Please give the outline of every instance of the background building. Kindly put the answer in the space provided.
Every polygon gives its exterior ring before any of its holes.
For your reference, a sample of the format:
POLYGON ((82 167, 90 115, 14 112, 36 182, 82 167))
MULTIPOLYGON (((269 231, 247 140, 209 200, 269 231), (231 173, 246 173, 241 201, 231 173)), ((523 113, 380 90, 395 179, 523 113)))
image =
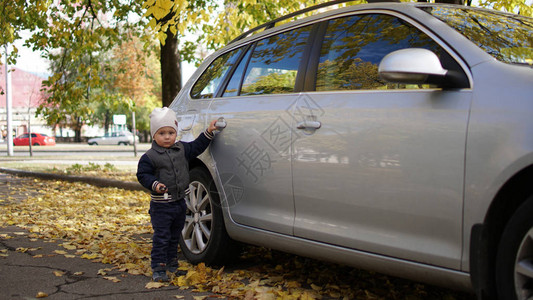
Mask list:
MULTIPOLYGON (((13 135, 17 136, 28 131, 28 121, 30 121, 32 132, 36 132, 54 136, 52 128, 46 125, 46 121, 41 118, 35 116, 36 110, 42 100, 44 95, 41 91, 41 86, 44 78, 17 68, 12 68, 11 75, 12 109, 12 121, 13 135)), ((0 65, 0 130, 2 134, 0 139, 4 139, 7 133, 6 95, 6 83, 5 66, 0 65)))

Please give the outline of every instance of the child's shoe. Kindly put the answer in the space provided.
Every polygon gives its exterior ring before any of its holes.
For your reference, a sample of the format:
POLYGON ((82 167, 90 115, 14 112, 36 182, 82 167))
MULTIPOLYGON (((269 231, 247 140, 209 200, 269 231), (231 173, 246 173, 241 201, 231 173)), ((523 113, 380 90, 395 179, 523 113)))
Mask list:
POLYGON ((155 282, 167 282, 170 280, 169 279, 166 273, 167 268, 165 264, 160 264, 160 265, 154 268, 153 267, 153 271, 152 280, 155 282))
POLYGON ((152 280, 155 282, 168 282, 169 280, 168 275, 167 277, 166 271, 154 271, 153 273, 152 280))

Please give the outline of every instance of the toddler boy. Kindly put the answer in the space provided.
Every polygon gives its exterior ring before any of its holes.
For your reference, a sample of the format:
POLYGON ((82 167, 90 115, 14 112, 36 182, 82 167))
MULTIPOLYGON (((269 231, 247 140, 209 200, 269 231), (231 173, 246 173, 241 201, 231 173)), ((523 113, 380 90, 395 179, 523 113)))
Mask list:
POLYGON ((167 107, 154 109, 150 116, 150 128, 153 141, 151 147, 139 160, 137 172, 137 179, 143 186, 151 191, 151 199, 149 212, 154 233, 152 241, 151 266, 153 272, 152 281, 169 281, 166 271, 176 273, 178 266, 177 253, 178 243, 185 220, 186 206, 184 198, 189 192, 189 168, 188 161, 204 152, 214 136, 215 124, 216 120, 212 121, 207 129, 192 142, 176 142, 178 126, 175 112, 167 107))

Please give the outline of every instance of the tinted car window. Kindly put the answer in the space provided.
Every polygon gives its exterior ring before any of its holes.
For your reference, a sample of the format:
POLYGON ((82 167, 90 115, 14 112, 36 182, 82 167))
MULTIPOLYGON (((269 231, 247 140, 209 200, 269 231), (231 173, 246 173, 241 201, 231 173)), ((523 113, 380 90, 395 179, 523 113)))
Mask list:
MULTIPOLYGON (((311 30, 311 26, 307 26, 273 36, 259 41, 254 48, 249 62, 246 71, 242 86, 240 95, 275 94, 293 92, 299 65, 311 30)), ((240 76, 237 72, 234 76, 240 76)))
POLYGON ((217 90, 223 79, 227 73, 236 62, 239 56, 241 50, 238 49, 233 51, 226 53, 216 59, 207 69, 200 77, 193 87, 191 91, 191 97, 195 99, 208 98, 212 98, 217 90))
MULTIPOLYGON (((428 36, 416 28, 393 16, 378 14, 367 14, 340 18, 329 21, 321 50, 316 81, 316 91, 336 90, 382 89, 399 88, 405 88, 405 85, 389 84, 379 78, 378 66, 383 57, 393 51, 406 48, 424 48, 432 51, 439 55, 441 51, 439 46, 428 36)), ((423 86, 408 86, 410 88, 423 86)))
POLYGON ((508 63, 533 65, 533 20, 529 18, 489 11, 460 9, 445 7, 424 7, 423 10, 431 14, 455 29, 496 59, 508 63))

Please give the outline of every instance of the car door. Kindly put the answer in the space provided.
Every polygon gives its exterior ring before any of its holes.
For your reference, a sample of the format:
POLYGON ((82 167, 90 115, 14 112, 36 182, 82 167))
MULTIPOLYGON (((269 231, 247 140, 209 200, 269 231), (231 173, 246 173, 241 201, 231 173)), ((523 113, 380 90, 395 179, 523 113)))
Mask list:
POLYGON ((112 132, 105 136, 104 135, 103 143, 101 144, 110 145, 115 144, 116 142, 117 137, 117 133, 116 132, 112 132))
MULTIPOLYGON (((44 144, 44 142, 43 138, 34 133, 32 133, 31 136, 31 141, 32 145, 37 145, 44 144)), ((30 143, 30 139, 28 139, 28 144, 30 143)))
POLYGON ((301 96, 295 107, 294 114, 298 132, 293 141, 293 181, 296 214, 294 232, 295 236, 372 253, 452 268, 460 268, 462 237, 463 182, 466 132, 471 95, 471 89, 442 90, 431 86, 395 85, 386 83, 380 79, 377 70, 382 57, 393 51, 404 48, 426 48, 435 52, 451 67, 461 69, 457 61, 427 34, 396 15, 375 13, 357 15, 334 19, 324 24, 323 42, 314 51, 313 91, 301 96))
POLYGON ((17 145, 21 146, 25 146, 29 145, 29 134, 25 134, 21 135, 18 139, 17 145))
POLYGON ((292 125, 291 109, 298 98, 299 94, 294 92, 295 84, 299 69, 311 30, 310 25, 267 37, 243 49, 242 59, 218 97, 213 100, 210 110, 213 118, 224 117, 228 126, 217 136, 211 147, 211 152, 216 163, 216 167, 228 204, 232 219, 237 223, 275 232, 292 235, 294 218, 294 209, 291 167, 291 145, 292 135, 296 133, 292 125))

